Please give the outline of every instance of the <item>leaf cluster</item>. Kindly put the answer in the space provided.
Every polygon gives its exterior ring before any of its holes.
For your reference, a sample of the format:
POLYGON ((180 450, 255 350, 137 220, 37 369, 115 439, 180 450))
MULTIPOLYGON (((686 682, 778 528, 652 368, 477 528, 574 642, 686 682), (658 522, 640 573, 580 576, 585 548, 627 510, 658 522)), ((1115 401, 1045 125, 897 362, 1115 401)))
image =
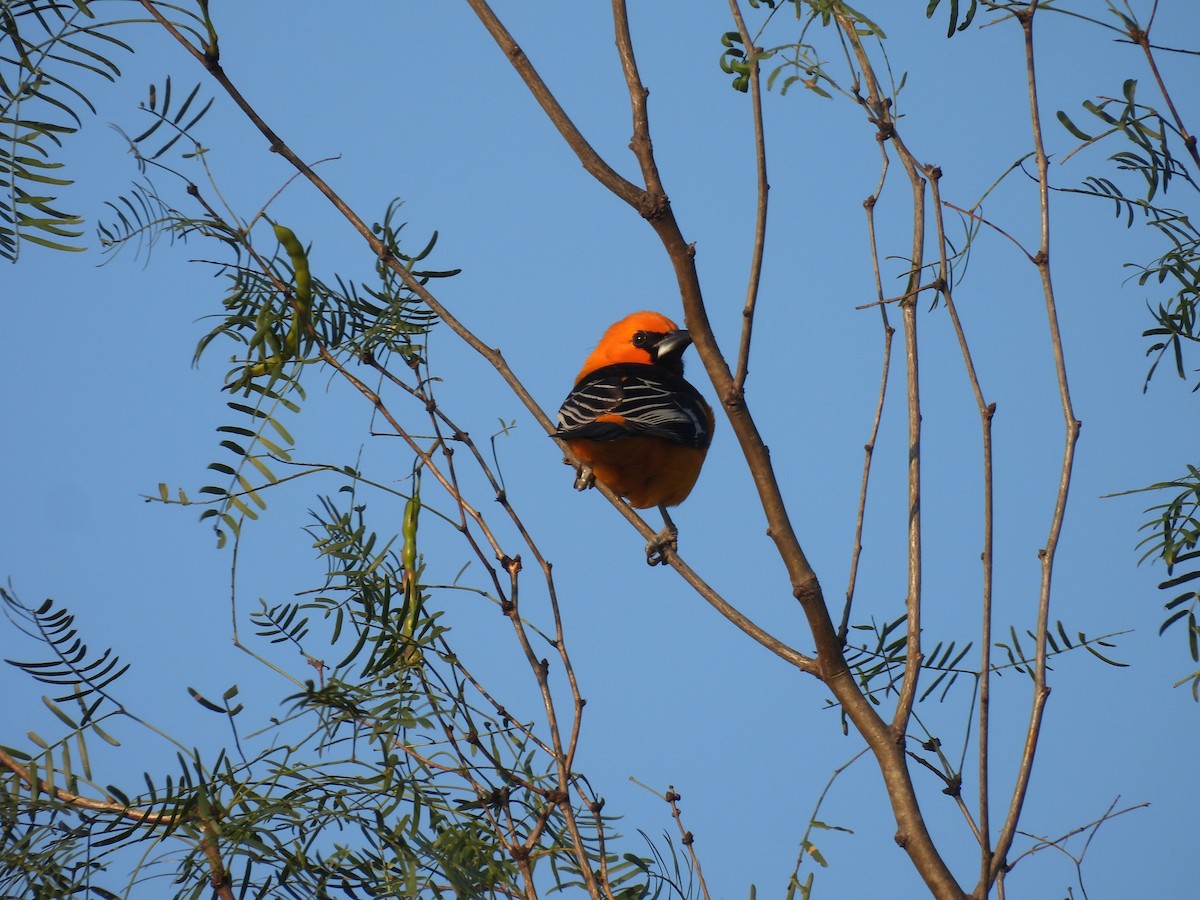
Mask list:
POLYGON ((0 5, 0 188, 4 191, 0 211, 0 257, 15 262, 22 239, 59 250, 78 250, 81 217, 58 208, 56 193, 72 181, 57 174, 65 165, 57 157, 65 138, 79 130, 82 113, 94 113, 95 107, 80 85, 90 75, 112 82, 121 74, 111 54, 132 49, 110 33, 111 23, 99 21, 84 0, 71 3, 44 0, 10 0, 0 5))
MULTIPOLYGON (((1170 499, 1146 510, 1154 515, 1141 529, 1150 533, 1138 545, 1145 550, 1141 561, 1152 559, 1162 560, 1169 577, 1158 585, 1160 590, 1175 592, 1184 589, 1163 604, 1168 616, 1160 626, 1159 634, 1180 625, 1185 633, 1189 655, 1193 662, 1200 662, 1200 621, 1197 617, 1197 610, 1200 605, 1200 589, 1195 585, 1200 576, 1200 469, 1189 465, 1187 475, 1178 479, 1153 485, 1146 490, 1175 491, 1170 499)), ((1177 684, 1190 683, 1194 700, 1200 701, 1200 668, 1180 680, 1177 684)))
MULTIPOLYGON (((1125 178, 1091 175, 1073 192, 1109 201, 1127 228, 1140 221, 1152 229, 1167 249, 1148 263, 1126 263, 1137 272, 1137 285, 1157 287, 1163 297, 1147 303, 1154 325, 1142 333, 1151 341, 1146 352, 1151 361, 1142 389, 1146 391, 1161 362, 1169 357, 1179 380, 1192 378, 1186 357, 1200 346, 1198 311, 1200 300, 1200 232, 1188 212, 1200 191, 1200 158, 1195 137, 1186 126, 1157 67, 1148 26, 1141 26, 1126 3, 1124 12, 1111 2, 1108 9, 1119 22, 1118 26, 1090 20, 1120 34, 1125 41, 1141 49, 1164 103, 1164 111, 1137 98, 1137 79, 1125 78, 1119 97, 1102 97, 1081 104, 1095 124, 1086 128, 1060 110, 1058 120, 1082 144, 1074 152, 1104 142, 1118 141, 1119 149, 1107 158, 1113 169, 1125 178), (1190 202, 1168 207, 1163 200, 1174 185, 1190 202), (1132 174, 1136 190, 1124 184, 1132 174)), ((1143 489, 1175 492, 1171 498, 1146 510, 1153 516, 1139 529, 1149 534, 1138 545, 1146 550, 1141 561, 1152 558, 1163 562, 1169 576, 1158 588, 1174 592, 1200 576, 1191 566, 1197 558, 1196 492, 1200 489, 1200 470, 1188 463, 1186 475, 1143 489), (1175 572, 1181 563, 1187 571, 1175 572)), ((1167 614, 1159 634, 1183 623, 1191 661, 1200 663, 1200 635, 1195 614, 1197 592, 1185 589, 1164 603, 1167 614)), ((1200 673, 1199 669, 1177 683, 1191 682, 1194 699, 1200 700, 1200 673)), ((1196 379, 1191 391, 1200 390, 1200 379, 1196 379)), ((1180 418, 1189 422, 1191 417, 1183 411, 1180 418)))
POLYGON ((595 865, 606 865, 617 896, 639 899, 679 884, 680 871, 668 875, 663 860, 615 852, 611 818, 583 780, 576 798, 557 794, 557 763, 530 721, 520 719, 494 699, 462 664, 422 579, 416 533, 380 535, 367 526, 367 507, 352 479, 342 499, 324 498, 309 530, 327 575, 303 600, 262 605, 253 618, 261 639, 294 648, 317 674, 286 699, 286 713, 248 735, 241 724, 249 713, 234 686, 213 701, 191 688, 192 699, 229 728, 236 752, 219 751, 209 760, 199 749, 179 750, 174 771, 162 776, 146 772, 144 789, 101 787, 93 781, 84 740, 106 716, 128 715, 111 692, 123 669, 109 650, 93 657, 80 639, 67 612, 49 603, 31 610, 6 591, 4 600, 51 659, 17 664, 26 672, 67 692, 54 701, 76 703, 82 712, 73 716, 52 705, 68 733, 55 741, 30 735, 40 752, 4 751, 28 774, 29 783, 8 766, 0 801, 8 827, 0 855, 0 890, 7 896, 60 896, 86 887, 97 896, 115 896, 131 857, 139 880, 170 871, 177 886, 174 897, 203 897, 215 856, 245 897, 398 896, 511 896, 524 890, 510 841, 526 838, 530 870, 563 890, 583 881, 561 806, 574 803, 584 848, 595 865), (71 801, 86 796, 92 809, 71 801))
MULTIPOLYGON (((162 483, 154 500, 172 503, 204 505, 200 518, 212 521, 219 547, 239 534, 243 521, 256 519, 266 507, 263 489, 279 483, 278 465, 292 465, 293 438, 284 418, 299 413, 305 397, 301 376, 306 367, 324 360, 388 362, 397 355, 406 366, 420 361, 424 338, 436 320, 382 257, 376 261, 373 280, 355 281, 336 274, 326 281, 312 273, 310 251, 290 229, 276 223, 264 233, 264 212, 246 220, 208 200, 198 183, 206 180, 214 196, 221 197, 197 129, 213 102, 199 100, 199 85, 181 96, 168 77, 160 88, 152 84, 140 112, 150 123, 133 137, 126 135, 142 176, 129 193, 107 204, 114 218, 99 225, 101 244, 113 255, 130 244, 147 253, 165 235, 172 242, 198 236, 216 246, 220 253, 204 261, 224 284, 223 311, 198 342, 194 358, 196 364, 215 345, 233 343, 237 348, 226 386, 241 397, 227 403, 236 418, 218 427, 219 445, 231 455, 207 467, 228 480, 201 486, 196 497, 162 483), (183 185, 199 209, 188 214, 166 199, 148 175, 153 171, 183 185), (182 140, 184 163, 200 167, 204 178, 191 179, 167 153, 182 140)), ((392 200, 374 229, 392 259, 401 261, 420 285, 458 273, 420 267, 436 248, 436 231, 416 254, 401 248, 400 200, 392 200)))
POLYGON ((1126 264, 1138 271, 1137 284, 1156 284, 1170 291, 1167 299, 1150 308, 1157 325, 1143 333, 1154 340, 1146 351, 1153 360, 1146 377, 1147 388, 1161 360, 1170 353, 1178 376, 1185 379, 1184 346, 1200 343, 1196 320, 1196 308, 1200 293, 1200 233, 1186 212, 1157 203, 1159 194, 1165 195, 1177 179, 1196 192, 1200 189, 1187 157, 1178 154, 1178 145, 1186 141, 1179 128, 1159 113, 1157 109, 1136 100, 1137 80, 1125 79, 1121 98, 1100 98, 1098 102, 1084 101, 1083 108, 1101 122, 1102 129, 1092 134, 1060 110, 1058 120, 1075 137, 1083 142, 1079 149, 1118 135, 1132 146, 1107 157, 1117 171, 1137 174, 1142 189, 1135 194, 1124 189, 1115 180, 1104 176, 1088 176, 1081 187, 1070 191, 1112 201, 1115 215, 1124 218, 1127 228, 1140 220, 1155 230, 1170 245, 1162 255, 1147 264, 1126 264))

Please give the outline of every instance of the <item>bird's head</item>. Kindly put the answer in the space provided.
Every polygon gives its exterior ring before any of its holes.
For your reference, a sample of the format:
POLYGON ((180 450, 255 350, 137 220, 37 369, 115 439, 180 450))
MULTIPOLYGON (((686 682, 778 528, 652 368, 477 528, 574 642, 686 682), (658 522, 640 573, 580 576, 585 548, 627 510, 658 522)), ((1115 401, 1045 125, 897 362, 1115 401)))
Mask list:
POLYGON ((605 366, 626 363, 654 365, 660 366, 678 375, 682 375, 683 367, 682 354, 692 342, 690 335, 665 316, 653 311, 635 312, 609 327, 595 349, 589 356, 579 377, 605 366))

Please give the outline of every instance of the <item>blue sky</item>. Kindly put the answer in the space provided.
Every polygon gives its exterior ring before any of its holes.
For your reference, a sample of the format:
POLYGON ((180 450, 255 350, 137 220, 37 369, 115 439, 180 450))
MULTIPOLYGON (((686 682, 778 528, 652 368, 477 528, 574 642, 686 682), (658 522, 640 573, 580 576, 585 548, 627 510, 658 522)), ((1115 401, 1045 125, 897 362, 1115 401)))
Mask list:
MULTIPOLYGON (((216 695, 237 682, 254 717, 268 718, 289 685, 230 645, 230 559, 192 512, 143 502, 161 481, 195 490, 221 453, 214 428, 226 422, 223 348, 192 368, 192 352, 222 296, 196 245, 156 248, 149 260, 26 249, 4 276, 0 352, 4 383, 3 574, 29 604, 49 595, 73 609, 90 645, 112 646, 134 667, 122 686, 127 704, 189 745, 221 741, 185 687, 216 695)), ((436 228, 442 236, 430 264, 464 271, 436 287, 439 298, 507 360, 547 411, 556 409, 587 351, 610 322, 637 308, 680 314, 672 270, 648 227, 582 171, 465 5, 348 4, 333 18, 324 6, 263 2, 216 10, 225 68, 268 121, 307 160, 327 159, 321 174, 370 222, 398 195, 414 246, 436 228)), ((627 779, 678 789, 714 897, 774 896, 783 890, 811 809, 831 772, 862 747, 842 733, 819 682, 790 670, 719 618, 669 571, 646 569, 639 538, 597 494, 576 495, 559 453, 484 363, 440 329, 430 339, 442 402, 477 439, 517 420, 496 446, 510 495, 554 565, 572 653, 588 704, 580 763, 631 834, 670 830, 669 809, 627 779)), ((1179 634, 1159 638, 1161 570, 1137 566, 1136 532, 1147 497, 1103 497, 1175 475, 1196 459, 1195 398, 1165 370, 1144 395, 1146 306, 1162 299, 1121 266, 1160 253, 1142 230, 1125 230, 1103 203, 1055 196, 1053 258, 1071 384, 1083 431, 1055 582, 1053 618, 1090 635, 1119 632, 1116 670, 1078 653, 1055 660, 1049 709, 1022 829, 1054 837, 1100 816, 1109 805, 1152 804, 1102 827, 1083 868, 1090 897, 1192 895, 1196 789, 1189 753, 1200 738, 1196 704, 1172 683, 1190 669, 1179 634)), ((832 603, 845 592, 862 458, 879 384, 881 333, 874 295, 862 204, 880 176, 874 132, 854 105, 797 91, 766 97, 772 210, 748 392, 803 544, 832 603)), ((748 103, 717 66, 728 8, 712 2, 680 12, 639 3, 632 22, 661 172, 686 238, 694 240, 710 316, 727 353, 737 345, 755 202, 748 103)), ((1063 441, 1037 274, 1003 237, 982 234, 956 297, 989 400, 996 401, 997 629, 1030 627, 1063 441)), ((894 71, 910 72, 900 102, 907 145, 944 169, 943 196, 967 207, 1029 146, 1019 31, 1007 22, 946 40, 944 24, 878 4, 894 71)), ((977 641, 980 545, 978 418, 944 308, 921 310, 927 640, 977 641)), ((810 646, 729 428, 721 423, 697 490, 677 514, 683 555, 741 611, 804 651, 810 646)), ((602 5, 508 4, 498 11, 585 135, 620 172, 634 179, 627 96, 602 5)), ((137 174, 111 121, 134 133, 144 86, 170 72, 178 88, 203 79, 199 68, 154 27, 142 25, 121 86, 95 90, 98 111, 66 151, 77 183, 65 200, 94 223, 137 174)), ((864 758, 835 784, 820 817, 855 832, 820 835, 829 869, 818 871, 815 896, 920 896, 920 882, 890 838, 894 828, 873 764, 864 758)), ((1137 76, 1148 99, 1151 83, 1134 52, 1079 22, 1044 14, 1039 29, 1042 107, 1056 185, 1071 186, 1104 169, 1103 151, 1057 163, 1076 143, 1052 117, 1137 76)), ((894 619, 903 606, 905 461, 902 356, 896 355, 873 477, 854 621, 894 619)), ((315 497, 303 481, 244 532, 236 591, 242 611, 308 587, 321 573, 302 528, 315 497)), ((315 377, 294 428, 301 460, 364 461, 381 477, 401 482, 410 466, 393 441, 368 436, 370 410, 338 385, 315 377)), ((291 174, 252 128, 220 99, 199 130, 223 196, 241 212, 257 210, 291 174)), ((371 254, 319 196, 294 183, 271 208, 308 243, 317 273, 370 277, 371 254)), ((450 594, 448 615, 489 680, 532 716, 538 701, 518 646, 491 608, 450 594)), ((1027 716, 1030 682, 1012 673, 998 680, 992 802, 1003 806, 1027 716)), ((933 827, 963 883, 974 884, 970 836, 937 782, 916 773, 933 827)), ((54 733, 54 721, 19 671, 0 670, 9 713, 0 743, 19 746, 28 728, 54 733)), ((989 199, 986 214, 1029 247, 1036 241, 1036 190, 1018 173, 989 199)), ((1063 896, 1075 873, 1065 857, 1043 852, 1009 876, 1014 896, 1063 896)), ((109 781, 139 783, 141 770, 170 767, 174 749, 130 729, 109 781)), ((895 165, 879 208, 882 254, 905 252, 906 187, 895 165)), ((917 711, 946 745, 960 749, 966 690, 917 711)), ((430 581, 450 581, 466 559, 452 533, 423 532, 430 581)), ((1194 62, 1167 55, 1162 63, 1185 118, 1197 121, 1194 62)), ((1198 9, 1178 2, 1160 10, 1161 35, 1197 34, 1198 9)), ((11 629, 0 640, 6 657, 35 652, 11 629)), ((260 651, 302 675, 300 661, 263 646, 260 651)), ((712 398, 700 365, 691 355, 689 377, 712 398)))

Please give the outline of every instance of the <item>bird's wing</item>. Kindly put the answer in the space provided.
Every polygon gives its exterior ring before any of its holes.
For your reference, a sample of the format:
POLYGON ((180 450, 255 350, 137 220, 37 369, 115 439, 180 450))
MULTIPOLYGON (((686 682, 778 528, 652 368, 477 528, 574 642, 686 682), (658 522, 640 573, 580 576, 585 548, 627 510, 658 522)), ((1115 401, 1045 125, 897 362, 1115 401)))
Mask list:
POLYGON ((636 435, 653 436, 688 446, 706 448, 711 440, 711 420, 708 408, 699 393, 685 380, 655 366, 630 364, 620 364, 599 369, 582 379, 569 394, 559 411, 557 435, 566 438, 586 438, 603 441, 636 435))

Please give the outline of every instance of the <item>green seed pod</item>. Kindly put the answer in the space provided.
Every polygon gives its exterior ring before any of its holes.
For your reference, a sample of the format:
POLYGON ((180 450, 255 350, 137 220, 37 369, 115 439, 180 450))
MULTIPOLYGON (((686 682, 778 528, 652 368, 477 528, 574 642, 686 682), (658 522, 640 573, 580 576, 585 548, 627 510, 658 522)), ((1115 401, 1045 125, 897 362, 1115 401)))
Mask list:
POLYGON ((419 476, 414 481, 413 493, 406 503, 403 516, 401 533, 402 537, 401 559, 404 572, 405 605, 406 611, 401 631, 404 637, 410 640, 413 636, 420 607, 420 593, 417 581, 417 540, 418 519, 421 505, 420 501, 419 476))
POLYGON ((284 359, 294 358, 299 352, 301 331, 306 327, 310 315, 312 303, 312 289, 311 274, 307 254, 302 244, 291 229, 275 223, 274 230, 277 238, 289 257, 294 271, 295 285, 293 318, 284 346, 284 359))

